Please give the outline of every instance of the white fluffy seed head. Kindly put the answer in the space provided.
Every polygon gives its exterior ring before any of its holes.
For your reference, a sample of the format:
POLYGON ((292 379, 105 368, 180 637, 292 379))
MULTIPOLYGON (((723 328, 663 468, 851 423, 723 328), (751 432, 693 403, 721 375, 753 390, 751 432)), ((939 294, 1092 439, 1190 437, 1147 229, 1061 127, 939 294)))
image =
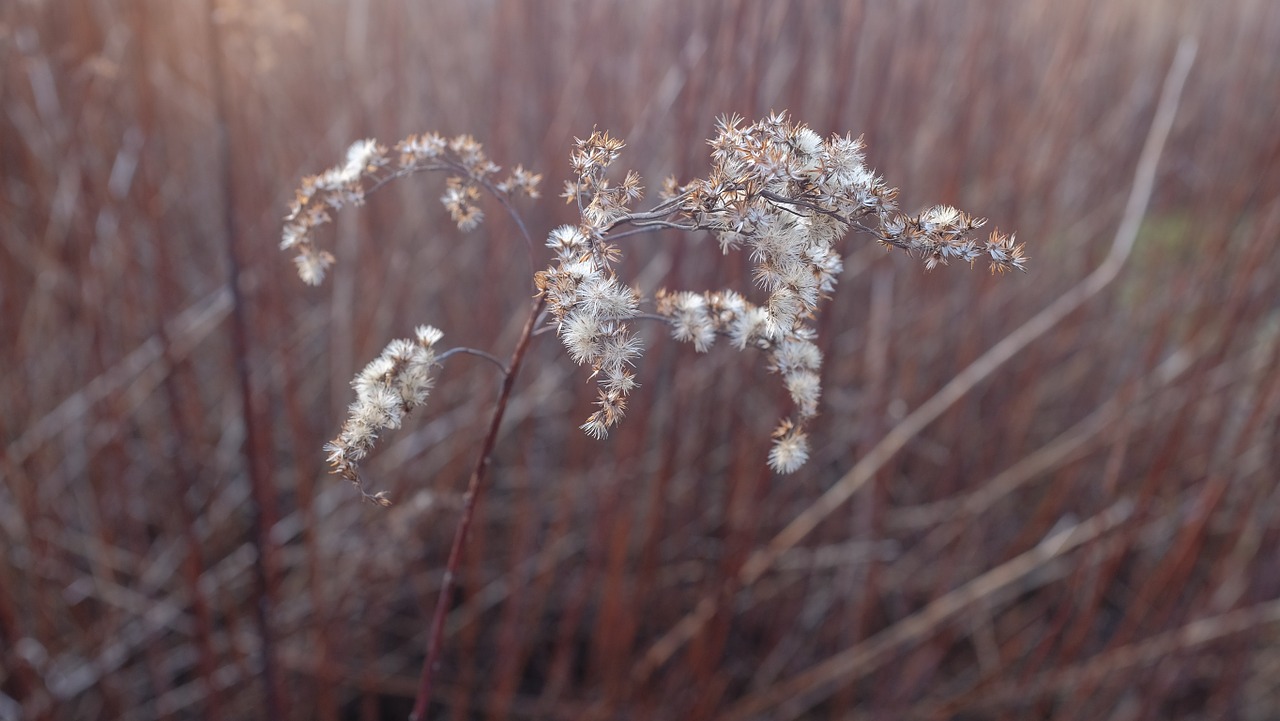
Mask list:
POLYGON ((582 312, 604 319, 613 320, 634 317, 638 308, 638 298, 635 292, 622 284, 614 278, 597 275, 585 280, 578 288, 577 300, 582 312))
POLYGON ((783 425, 776 431, 773 446, 770 451, 768 461, 771 468, 779 474, 789 474, 799 469, 809 459, 809 448, 807 434, 800 430, 792 427, 790 421, 784 421, 783 425))
POLYGON ((821 383, 818 374, 811 371, 795 371, 784 376, 785 384, 791 397, 797 408, 802 419, 810 418, 816 415, 818 403, 821 392, 821 383))
POLYGON ((771 360, 775 370, 784 375, 803 370, 816 371, 821 367, 822 359, 821 350, 812 342, 806 338, 790 337, 779 343, 774 349, 771 360))
POLYGON ((562 341, 575 363, 582 365, 592 363, 599 357, 602 351, 601 337, 603 332, 599 318, 588 313, 571 312, 560 324, 560 334, 562 341))
POLYGON ((440 330, 432 326, 426 325, 420 325, 415 330, 415 335, 421 345, 425 347, 431 347, 442 338, 443 334, 440 330))

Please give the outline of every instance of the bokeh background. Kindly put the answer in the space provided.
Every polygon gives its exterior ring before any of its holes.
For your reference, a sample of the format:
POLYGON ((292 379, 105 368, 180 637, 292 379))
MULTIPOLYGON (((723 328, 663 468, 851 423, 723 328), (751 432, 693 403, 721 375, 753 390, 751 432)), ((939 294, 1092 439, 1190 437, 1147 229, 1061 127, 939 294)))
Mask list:
MULTIPOLYGON (((820 319, 824 393, 810 464, 786 478, 767 471, 768 433, 789 402, 761 356, 721 347, 701 356, 649 324, 629 418, 603 443, 579 433, 595 388, 549 333, 536 337, 511 403, 449 617, 434 719, 1280 719, 1280 363, 1280 5, 1268 0, 1193 1, 597 2, 294 0, 8 0, 0 11, 0 719, 392 719, 408 714, 461 495, 498 388, 492 366, 466 355, 448 360, 428 406, 385 440, 365 470, 397 503, 383 510, 325 471, 321 446, 340 427, 354 371, 419 322, 439 326, 450 344, 509 354, 532 295, 528 252, 496 205, 479 231, 461 235, 438 204, 443 178, 419 176, 388 187, 320 232, 339 262, 325 286, 304 287, 277 246, 283 213, 300 178, 336 163, 354 139, 471 132, 500 164, 544 172, 544 198, 521 209, 537 235, 575 218, 558 195, 572 138, 601 127, 628 140, 620 166, 639 170, 649 187, 703 173, 715 117, 785 109, 820 132, 865 134, 870 164, 900 189, 905 210, 949 202, 1018 233, 1032 259, 1028 273, 998 278, 960 265, 931 271, 858 235, 846 240, 846 272, 820 319), (1183 37, 1198 45, 1132 253, 1117 277, 906 440, 858 491, 749 584, 737 584, 741 566, 963 369, 1098 268, 1112 245, 1169 66, 1183 37), (715 610, 690 641, 655 666, 650 649, 699 606, 715 610)), ((749 263, 705 238, 660 233, 628 240, 620 275, 641 288, 750 288, 749 263)))

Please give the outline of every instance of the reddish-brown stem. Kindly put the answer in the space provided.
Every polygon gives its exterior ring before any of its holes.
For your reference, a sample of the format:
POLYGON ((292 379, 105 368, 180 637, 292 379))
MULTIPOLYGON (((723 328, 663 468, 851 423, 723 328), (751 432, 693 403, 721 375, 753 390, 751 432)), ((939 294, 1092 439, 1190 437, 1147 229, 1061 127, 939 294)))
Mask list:
POLYGON ((271 621, 274 592, 273 552, 270 530, 275 521, 275 500, 271 485, 268 455, 270 446, 264 437, 267 432, 256 412, 249 363, 249 323, 238 243, 241 237, 237 214, 237 188, 233 176, 226 79, 222 62, 222 43, 213 0, 206 0, 206 27, 215 118, 214 131, 215 151, 220 160, 219 177, 222 188, 223 229, 226 241, 225 249, 232 303, 230 330, 235 373, 238 383, 244 429, 243 453, 253 501, 251 509, 253 529, 251 542, 256 552, 253 569, 257 595, 254 616, 260 638, 261 673, 264 692, 263 717, 271 719, 285 719, 286 700, 282 696, 283 687, 275 654, 275 631, 271 621))
POLYGON ((476 508, 484 489, 483 484, 511 392, 538 319, 545 306, 545 299, 540 298, 533 306, 504 373, 501 387, 488 428, 465 494, 463 512, 455 533, 427 639, 427 650, 414 707, 410 717, 410 721, 420 721, 424 719, 432 693, 435 671, 439 661, 445 619, 459 564, 476 508))

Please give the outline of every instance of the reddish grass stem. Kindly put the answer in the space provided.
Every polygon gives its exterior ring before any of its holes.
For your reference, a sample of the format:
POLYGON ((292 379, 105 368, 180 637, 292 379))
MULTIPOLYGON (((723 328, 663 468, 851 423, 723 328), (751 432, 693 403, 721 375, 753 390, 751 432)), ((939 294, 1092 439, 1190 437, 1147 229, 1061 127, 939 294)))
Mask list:
POLYGON ((502 384, 487 431, 464 497, 463 513, 457 526, 428 635, 427 650, 414 707, 409 721, 423 721, 432 693, 435 673, 441 651, 444 623, 459 564, 476 508, 484 489, 484 482, 510 395, 537 322, 545 306, 545 299, 540 297, 532 308, 507 366, 504 370, 502 384))
POLYGON ((237 187, 234 183, 226 79, 222 61, 222 38, 216 21, 217 9, 213 0, 205 3, 207 39, 210 57, 209 67, 214 106, 214 130, 215 152, 220 161, 218 170, 222 191, 222 208, 228 280, 232 303, 230 327, 235 374, 240 398, 244 430, 243 453, 251 489, 253 534, 250 539, 255 551, 253 574, 257 595, 254 616, 260 639, 261 672, 264 696, 263 716, 270 719, 283 719, 286 705, 276 655, 272 614, 274 579, 270 530, 275 521, 275 508, 267 457, 270 444, 263 437, 267 430, 260 425, 254 406, 252 380, 249 365, 249 323, 238 244, 240 233, 237 215, 237 187))

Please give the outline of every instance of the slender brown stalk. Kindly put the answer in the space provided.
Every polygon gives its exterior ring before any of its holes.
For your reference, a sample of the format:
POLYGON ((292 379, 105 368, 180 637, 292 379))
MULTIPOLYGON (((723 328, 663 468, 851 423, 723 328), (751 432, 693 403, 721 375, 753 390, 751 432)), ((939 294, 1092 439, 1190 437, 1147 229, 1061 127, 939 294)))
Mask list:
POLYGON ((545 306, 545 299, 541 297, 533 305, 509 362, 503 373, 502 384, 486 434, 465 494, 463 512, 455 533, 428 635, 426 654, 414 707, 410 717, 411 721, 423 720, 432 694, 435 673, 441 651, 444 623, 459 564, 476 508, 485 488, 484 482, 510 395, 537 322, 545 306))
POLYGON ((222 63, 222 44, 213 0, 205 3, 207 37, 215 118, 215 138, 222 192, 226 257, 228 266, 228 286, 232 295, 231 330, 232 350, 245 434, 243 452, 251 488, 253 527, 252 542, 256 552, 253 568, 257 594, 254 615, 261 643, 262 677, 264 692, 264 715, 271 719, 285 719, 278 665, 275 656, 275 633, 271 625, 273 579, 270 529, 275 519, 275 508, 262 429, 255 411, 249 362, 249 333, 240 257, 237 247, 239 232, 236 210, 236 187, 233 179, 226 92, 226 78, 222 63))

